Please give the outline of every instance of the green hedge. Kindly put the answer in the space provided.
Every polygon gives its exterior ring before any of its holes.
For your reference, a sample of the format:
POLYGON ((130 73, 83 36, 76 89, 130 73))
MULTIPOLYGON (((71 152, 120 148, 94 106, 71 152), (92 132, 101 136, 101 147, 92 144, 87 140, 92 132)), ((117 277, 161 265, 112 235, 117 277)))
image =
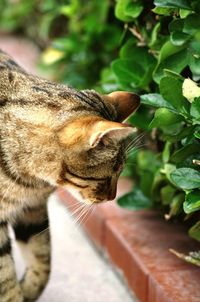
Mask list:
MULTIPOLYGON (((2 7, 0 26, 16 32, 23 32, 34 39, 44 49, 42 57, 43 66, 47 66, 57 75, 56 79, 72 84, 77 88, 94 88, 105 93, 115 90, 123 90, 134 91, 141 95, 141 107, 128 121, 138 128, 139 135, 135 138, 135 147, 130 153, 124 174, 133 177, 135 185, 133 191, 120 198, 118 202, 120 206, 133 210, 148 208, 160 209, 167 220, 175 218, 187 222, 190 236, 200 241, 200 223, 199 218, 200 198, 200 89, 197 84, 200 78, 200 2, 196 0, 163 0, 147 1, 143 0, 91 1, 74 0, 66 1, 47 0, 39 2, 22 0, 19 4, 2 7), (28 19, 32 30, 22 28, 27 16, 27 12, 33 17, 28 19)), ((189 261, 200 266, 199 253, 193 253, 188 256, 179 255, 189 261)))
MULTIPOLYGON (((141 149, 136 147, 130 160, 135 166, 128 165, 125 172, 129 175, 134 175, 136 186, 133 191, 120 198, 117 202, 123 207, 134 210, 145 208, 158 208, 163 211, 167 220, 174 217, 186 220, 189 227, 189 235, 200 242, 200 223, 199 219, 200 199, 200 89, 196 83, 200 80, 200 5, 199 1, 182 0, 178 1, 158 0, 153 3, 148 2, 148 8, 145 1, 118 0, 115 9, 116 17, 125 22, 128 33, 120 50, 119 57, 111 63, 111 67, 107 71, 117 84, 119 89, 125 89, 137 91, 141 94, 142 104, 138 113, 130 118, 130 122, 146 133, 146 138, 140 139, 146 147, 141 149)), ((178 255, 193 263, 200 265, 198 253, 193 253, 188 256, 178 255)), ((102 81, 106 83, 106 78, 102 77, 102 81)))
POLYGON ((114 4, 110 1, 105 0, 99 1, 92 1, 74 0, 68 1, 46 0, 42 1, 28 0, 13 1, 7 0, 3 0, 0 4, 0 30, 11 31, 17 34, 24 34, 29 37, 44 51, 41 62, 43 67, 54 75, 55 80, 67 83, 78 88, 94 88, 96 84, 100 79, 100 71, 104 66, 108 66, 113 59, 117 56, 119 44, 123 28, 123 24, 114 17, 114 4))

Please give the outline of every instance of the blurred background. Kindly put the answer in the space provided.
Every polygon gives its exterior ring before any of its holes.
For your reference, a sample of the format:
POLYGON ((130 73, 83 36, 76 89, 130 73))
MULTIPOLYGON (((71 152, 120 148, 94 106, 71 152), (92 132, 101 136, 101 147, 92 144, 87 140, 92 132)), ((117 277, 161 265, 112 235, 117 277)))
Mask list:
POLYGON ((114 15, 114 11, 115 1, 109 1, 105 0, 99 1, 93 1, 75 0, 67 1, 47 0, 43 1, 39 0, 2 0, 0 4, 0 29, 2 33, 11 33, 17 36, 26 36, 38 46, 42 53, 40 62, 40 66, 47 70, 57 80, 71 85, 77 88, 93 88, 97 86, 101 89, 101 74, 103 71, 117 55, 123 31, 123 24, 116 19, 114 15))

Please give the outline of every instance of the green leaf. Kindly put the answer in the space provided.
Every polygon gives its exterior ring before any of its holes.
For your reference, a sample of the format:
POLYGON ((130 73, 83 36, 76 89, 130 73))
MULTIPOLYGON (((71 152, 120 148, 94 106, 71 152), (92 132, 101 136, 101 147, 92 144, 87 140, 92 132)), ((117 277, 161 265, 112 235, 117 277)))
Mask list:
POLYGON ((128 193, 121 197, 117 200, 118 205, 124 208, 131 210, 139 210, 143 209, 150 208, 152 207, 152 203, 150 199, 145 196, 140 189, 136 188, 132 192, 128 193))
POLYGON ((145 47, 139 47, 135 45, 135 41, 134 39, 130 39, 122 48, 120 52, 120 57, 123 59, 129 59, 133 60, 140 65, 141 65, 144 70, 148 68, 149 68, 149 66, 155 63, 155 58, 150 54, 149 53, 147 48, 145 47))
POLYGON ((190 15, 185 19, 184 24, 184 32, 192 35, 196 33, 198 30, 199 32, 200 26, 200 21, 199 14, 192 14, 190 15))
POLYGON ((176 189, 170 185, 169 184, 165 186, 161 189, 161 192, 160 190, 161 196, 162 204, 167 205, 169 205, 171 202, 176 191, 176 189))
POLYGON ((182 32, 184 25, 184 20, 178 19, 180 18, 176 18, 172 20, 173 21, 169 23, 169 30, 171 34, 174 32, 182 32))
POLYGON ((159 158, 158 154, 155 153, 149 150, 140 150, 137 155, 137 163, 138 173, 140 177, 140 188, 145 195, 146 196, 150 197, 151 196, 152 186, 154 179, 155 174, 158 172, 161 166, 161 162, 159 158))
POLYGON ((182 32, 176 31, 172 33, 170 37, 171 42, 176 46, 181 46, 190 40, 191 36, 189 34, 182 32))
POLYGON ((160 94, 156 93, 152 93, 150 94, 145 94, 140 96, 141 100, 141 103, 144 104, 158 108, 162 107, 167 108, 173 110, 175 110, 173 106, 163 98, 160 94))
POLYGON ((184 77, 181 75, 173 71, 168 69, 164 69, 164 74, 167 76, 169 76, 178 80, 183 81, 184 81, 184 77))
POLYGON ((125 15, 132 17, 134 19, 138 17, 141 13, 143 9, 142 1, 140 0, 117 0, 122 2, 124 2, 122 3, 127 2, 127 4, 124 11, 125 15))
POLYGON ((192 52, 192 53, 194 56, 199 58, 200 56, 200 45, 199 41, 192 41, 190 44, 190 45, 192 52))
POLYGON ((180 15, 180 18, 184 19, 185 18, 190 14, 192 13, 191 10, 184 9, 180 9, 179 11, 180 15))
POLYGON ((153 182, 152 184, 151 195, 151 199, 155 201, 153 202, 159 202, 160 204, 160 190, 166 183, 166 177, 159 172, 161 171, 157 171, 154 176, 153 182))
POLYGON ((188 127, 181 129, 177 134, 171 135, 173 134, 167 135, 165 133, 165 140, 168 141, 172 142, 176 142, 188 137, 192 136, 194 133, 194 126, 190 126, 192 127, 188 127))
POLYGON ((174 113, 166 108, 160 108, 156 110, 154 117, 152 121, 149 126, 151 129, 156 127, 161 128, 168 126, 169 126, 171 127, 174 123, 176 128, 177 123, 179 124, 183 119, 181 116, 175 113, 174 113))
POLYGON ((155 153, 149 150, 142 150, 138 153, 137 160, 137 164, 140 171, 145 171, 143 172, 149 171, 153 173, 154 173, 159 169, 161 164, 159 159, 158 158, 158 154, 155 153))
POLYGON ((187 194, 186 195, 185 200, 183 204, 183 208, 185 212, 185 213, 189 214, 196 211, 200 210, 200 190, 196 190, 198 189, 192 191, 187 194))
POLYGON ((144 130, 149 131, 149 125, 152 119, 152 115, 154 114, 150 111, 149 110, 146 106, 142 105, 141 105, 137 111, 132 115, 130 117, 128 120, 132 125, 136 127, 144 130))
POLYGON ((158 35, 161 27, 161 24, 158 22, 154 27, 152 31, 151 38, 148 46, 151 48, 154 46, 152 45, 155 45, 158 39, 158 35))
POLYGON ((168 101, 173 107, 177 109, 178 112, 185 114, 189 111, 189 104, 182 94, 182 81, 176 79, 172 77, 166 76, 168 77, 163 77, 160 82, 160 91, 164 99, 168 101))
POLYGON ((200 59, 199 54, 197 59, 193 54, 190 54, 189 57, 189 66, 192 72, 195 76, 199 76, 195 78, 198 80, 200 76, 200 59))
POLYGON ((200 241, 200 221, 199 221, 189 229, 189 233, 190 237, 191 237, 199 241, 200 241))
POLYGON ((190 5, 189 1, 185 0, 175 0, 177 1, 171 0, 154 0, 154 4, 158 7, 162 7, 177 8, 190 9, 190 10, 192 9, 190 5))
POLYGON ((140 64, 135 62, 135 60, 129 59, 118 59, 114 61, 113 61, 111 66, 112 66, 113 71, 117 77, 121 82, 129 83, 133 85, 133 87, 137 86, 139 83, 144 74, 144 70, 140 64))
POLYGON ((179 47, 175 46, 169 41, 167 41, 162 47, 160 51, 158 62, 159 63, 160 63, 166 59, 167 58, 179 52, 183 49, 183 47, 179 47))
POLYGON ((112 68, 118 79, 120 83, 125 83, 129 84, 131 88, 140 87, 145 88, 152 79, 152 71, 154 67, 155 63, 155 58, 149 54, 146 48, 142 47, 137 47, 133 46, 133 40, 125 46, 121 52, 121 59, 118 59, 112 62, 112 68))
POLYGON ((192 155, 196 153, 200 150, 200 145, 198 144, 189 144, 181 148, 174 152, 170 159, 171 162, 177 164, 182 163, 185 159, 191 155, 192 155))
POLYGON ((153 173, 149 171, 139 171, 140 177, 140 184, 139 186, 144 195, 148 197, 151 197, 151 191, 154 177, 154 173, 153 173))
POLYGON ((200 30, 196 32, 195 39, 195 40, 191 42, 188 50, 189 52, 189 66, 192 72, 195 76, 196 79, 198 80, 200 76, 200 42, 199 44, 200 36, 200 30))
POLYGON ((167 163, 169 160, 171 152, 172 147, 172 143, 168 141, 166 141, 165 144, 164 151, 163 149, 162 155, 162 159, 164 163, 167 163))
POLYGON ((190 110, 190 113, 195 119, 200 120, 200 97, 196 98, 194 98, 196 99, 192 102, 190 110))
POLYGON ((129 22, 133 21, 133 19, 138 17, 142 11, 143 10, 143 6, 141 1, 139 0, 117 0, 117 3, 115 7, 115 14, 117 18, 125 22, 129 22))
POLYGON ((199 164, 197 163, 200 163, 200 155, 199 150, 197 153, 193 153, 193 154, 188 156, 187 158, 177 164, 177 168, 184 168, 182 167, 187 168, 185 167, 190 168, 197 170, 198 172, 199 170, 199 164))
POLYGON ((166 163, 165 165, 164 163, 164 167, 165 168, 161 169, 161 173, 166 175, 167 179, 171 182, 172 182, 171 179, 170 175, 171 175, 172 172, 176 170, 176 166, 168 163, 166 163))
POLYGON ((185 45, 180 46, 176 46, 171 43, 171 41, 167 41, 162 47, 160 51, 157 65, 154 71, 154 75, 153 76, 155 81, 158 83, 163 76, 163 69, 168 69, 179 73, 187 64, 188 61, 187 56, 187 52, 185 48, 185 45))
POLYGON ((170 176, 173 183, 184 190, 188 190, 198 188, 200 188, 200 172, 197 171, 191 168, 179 168, 172 172, 170 176))
POLYGON ((134 50, 136 49, 137 52, 138 48, 136 47, 136 43, 137 41, 135 37, 133 37, 131 38, 121 47, 120 52, 120 58, 127 59, 132 59, 133 57, 134 50))
POLYGON ((114 92, 112 91, 118 90, 118 86, 116 82, 116 77, 111 68, 103 68, 101 72, 101 86, 103 90, 103 92, 109 93, 110 92, 114 92))
POLYGON ((181 46, 175 46, 175 45, 173 46, 178 48, 176 52, 168 56, 163 60, 159 62, 159 60, 157 66, 154 71, 153 76, 154 79, 156 83, 159 83, 164 74, 163 70, 166 69, 172 70, 173 71, 179 73, 187 66, 188 62, 188 52, 186 48, 184 49, 180 49, 183 47, 185 47, 185 45, 181 46))
POLYGON ((199 139, 200 139, 200 130, 196 130, 194 133, 194 136, 199 139))
POLYGON ((173 14, 174 13, 174 9, 173 8, 161 7, 156 7, 152 9, 152 10, 155 14, 168 16, 169 15, 173 14))
POLYGON ((172 201, 171 202, 170 207, 169 218, 171 218, 173 216, 177 215, 182 211, 182 207, 184 200, 185 194, 182 192, 179 193, 173 197, 172 201))

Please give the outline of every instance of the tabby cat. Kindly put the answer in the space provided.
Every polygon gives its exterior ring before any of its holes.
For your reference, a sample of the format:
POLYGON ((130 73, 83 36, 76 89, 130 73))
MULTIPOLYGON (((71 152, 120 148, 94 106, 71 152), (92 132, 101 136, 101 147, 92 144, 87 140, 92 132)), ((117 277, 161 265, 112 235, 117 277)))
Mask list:
POLYGON ((82 199, 91 204, 114 199, 116 192, 116 184, 124 163, 127 149, 130 144, 130 135, 135 129, 121 122, 125 119, 139 106, 139 97, 135 94, 124 92, 114 92, 108 95, 101 95, 92 90, 86 90, 78 91, 67 86, 51 82, 29 74, 24 70, 4 52, 0 50, 0 196, 0 302, 11 302, 35 301, 44 288, 48 280, 50 269, 50 237, 48 228, 47 201, 50 194, 59 186, 72 188, 78 191, 82 199), (17 240, 30 251, 27 261, 27 267, 23 280, 17 282, 11 250, 11 245, 8 232, 8 224, 12 225, 17 240))

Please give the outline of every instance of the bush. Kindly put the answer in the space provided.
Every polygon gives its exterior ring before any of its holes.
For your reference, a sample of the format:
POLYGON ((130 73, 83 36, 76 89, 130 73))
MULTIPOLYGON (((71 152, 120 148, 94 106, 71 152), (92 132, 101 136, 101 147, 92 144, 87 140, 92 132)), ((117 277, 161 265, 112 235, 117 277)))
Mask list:
MULTIPOLYGON (((141 94, 142 105, 137 113, 129 119, 132 124, 145 131, 146 137, 143 142, 148 148, 141 150, 136 147, 132 154, 136 164, 135 168, 127 166, 126 173, 135 175, 136 188, 118 200, 119 205, 134 210, 144 208, 158 208, 164 211, 166 220, 175 216, 187 221, 190 226, 189 231, 190 236, 200 241, 200 223, 198 213, 200 209, 200 97, 200 89, 195 82, 200 80, 200 5, 199 1, 181 1, 155 0, 153 4, 149 1, 147 6, 146 1, 118 0, 115 9, 115 16, 126 23, 127 36, 120 50, 119 58, 113 61, 110 69, 106 71, 114 80, 117 84, 119 89, 134 90, 141 94)), ((198 259, 194 258, 194 253, 185 259, 199 265, 198 259)), ((106 83, 106 77, 102 76, 102 81, 106 83)))
MULTIPOLYGON (((156 0, 152 1, 138 0, 118 0, 114 3, 108 0, 83 2, 82 0, 60 1, 53 0, 39 1, 24 1, 10 5, 8 0, 3 0, 7 5, 2 6, 0 26, 16 32, 22 32, 31 37, 44 49, 42 57, 43 65, 51 68, 56 75, 56 79, 69 83, 78 88, 94 88, 105 93, 115 90, 123 90, 134 91, 141 95, 141 105, 138 111, 129 119, 130 123, 138 128, 139 135, 135 140, 135 147, 130 154, 124 174, 133 177, 135 185, 134 190, 119 199, 117 204, 132 210, 147 208, 161 209, 167 219, 177 218, 188 223, 190 236, 200 241, 200 223, 199 218, 200 200, 200 89, 197 84, 200 79, 200 4, 198 0, 156 0), (28 14, 32 16, 27 21, 30 26, 25 29, 23 25, 27 19, 28 14)), ((193 253, 185 259, 200 265, 198 253, 193 253)))

